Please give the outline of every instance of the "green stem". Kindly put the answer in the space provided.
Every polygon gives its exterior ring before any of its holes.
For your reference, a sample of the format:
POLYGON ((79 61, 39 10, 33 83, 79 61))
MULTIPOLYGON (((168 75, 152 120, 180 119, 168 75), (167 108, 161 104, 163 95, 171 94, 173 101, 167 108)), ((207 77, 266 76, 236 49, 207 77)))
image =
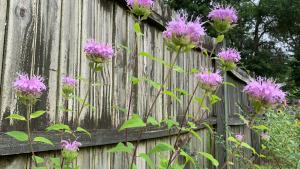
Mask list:
MULTIPOLYGON (((175 57, 171 64, 170 69, 169 69, 167 74, 158 92, 155 97, 155 98, 146 114, 145 114, 144 118, 144 122, 146 122, 151 113, 152 109, 153 109, 156 102, 164 87, 164 86, 169 78, 170 78, 171 73, 178 58, 180 54, 182 47, 180 47, 177 52, 175 57)), ((132 156, 132 159, 130 167, 132 168, 133 164, 136 154, 138 146, 140 142, 140 140, 144 132, 144 128, 142 128, 139 133, 138 140, 137 138, 137 143, 135 147, 134 152, 132 156)))
POLYGON ((30 122, 31 122, 30 116, 31 110, 31 105, 29 105, 31 104, 27 105, 27 125, 28 139, 28 143, 30 147, 31 155, 32 153, 33 161, 34 161, 36 166, 37 166, 37 163, 35 159, 35 155, 33 147, 33 141, 31 131, 31 126, 30 122))

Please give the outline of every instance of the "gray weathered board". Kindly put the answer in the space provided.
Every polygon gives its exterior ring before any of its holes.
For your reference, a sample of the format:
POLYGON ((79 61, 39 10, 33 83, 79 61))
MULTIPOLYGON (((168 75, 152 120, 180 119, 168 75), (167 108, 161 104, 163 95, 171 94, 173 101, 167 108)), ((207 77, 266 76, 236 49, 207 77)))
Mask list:
MULTIPOLYGON (((128 168, 123 154, 112 154, 107 152, 116 143, 124 140, 124 133, 116 131, 127 115, 114 107, 126 107, 130 93, 130 85, 129 76, 134 75, 151 79, 162 82, 169 68, 143 57, 136 57, 135 45, 136 46, 135 34, 133 30, 134 20, 123 0, 0 0, 0 106, 0 169, 21 169, 29 167, 30 158, 27 144, 15 141, 3 134, 10 130, 24 130, 24 123, 12 121, 4 118, 13 113, 26 114, 24 107, 18 103, 14 91, 11 86, 18 73, 23 72, 44 76, 48 91, 42 95, 41 99, 34 108, 34 110, 47 110, 47 114, 33 121, 33 129, 35 133, 47 136, 54 140, 55 146, 35 145, 35 150, 40 152, 39 155, 47 158, 57 156, 59 147, 59 139, 55 133, 44 133, 45 128, 53 123, 62 122, 72 125, 75 116, 72 112, 64 113, 60 111, 63 104, 61 93, 62 82, 61 78, 66 75, 83 77, 99 81, 102 86, 97 86, 89 93, 88 102, 97 109, 85 108, 80 120, 81 126, 92 132, 92 139, 85 136, 79 138, 83 143, 77 163, 83 169, 121 169, 128 168), (88 63, 83 51, 83 44, 90 38, 103 42, 113 44, 116 50, 116 57, 106 65, 103 72, 93 76, 89 70, 88 63), (119 45, 128 46, 131 52, 125 50, 119 45)), ((165 47, 161 33, 167 20, 175 13, 163 4, 163 0, 158 0, 154 6, 154 11, 150 19, 142 24, 143 37, 138 41, 139 51, 145 51, 152 55, 170 62, 173 55, 165 47)), ((221 102, 214 106, 213 112, 208 118, 211 125, 215 126, 220 134, 226 133, 223 124, 228 124, 242 132, 249 133, 241 121, 234 116, 237 110, 233 101, 249 104, 240 87, 235 89, 228 87, 226 97, 222 87, 220 91, 221 102), (226 123, 222 121, 226 112, 229 117, 226 123), (230 105, 225 111, 224 104, 230 105)), ((192 68, 202 69, 215 66, 208 57, 203 56, 200 52, 195 50, 180 56, 177 64, 185 69, 185 73, 172 72, 171 78, 166 85, 168 89, 183 88, 191 93, 197 82, 191 72, 192 68)), ((182 104, 162 94, 158 99, 151 115, 160 121, 167 115, 175 118, 180 116, 188 101, 188 97, 178 95, 182 100, 182 104)), ((214 154, 221 161, 226 159, 226 151, 211 138, 209 131, 200 124, 197 131, 203 138, 203 143, 192 140, 189 146, 193 152, 204 151, 214 154)), ((143 82, 134 90, 133 113, 143 114, 149 107, 157 90, 143 82)), ((149 150, 158 142, 174 142, 174 131, 169 133, 165 128, 157 129, 149 127, 137 152, 143 152, 149 150)), ((248 78, 240 72, 233 72, 228 74, 230 80, 242 86, 248 78)), ((83 97, 88 87, 88 83, 81 81, 75 91, 78 96, 83 97)), ((196 117, 200 117, 199 104, 193 104, 189 112, 196 117)), ((200 168, 208 168, 212 167, 206 159, 198 157, 200 168)), ((138 158, 136 162, 138 169, 147 168, 145 162, 138 158)), ((77 109, 80 105, 75 101, 69 101, 68 105, 70 109, 77 109)), ((129 133, 129 140, 135 141, 137 137, 136 129, 129 133)), ((159 164, 160 155, 151 157, 159 164)), ((196 94, 201 97, 204 92, 199 89, 196 94)), ((209 48, 212 44, 207 42, 203 45, 209 48)), ((247 141, 251 142, 250 134, 247 141)), ((47 159, 47 165, 51 164, 47 159)), ((163 155, 168 156, 165 152, 163 155)))

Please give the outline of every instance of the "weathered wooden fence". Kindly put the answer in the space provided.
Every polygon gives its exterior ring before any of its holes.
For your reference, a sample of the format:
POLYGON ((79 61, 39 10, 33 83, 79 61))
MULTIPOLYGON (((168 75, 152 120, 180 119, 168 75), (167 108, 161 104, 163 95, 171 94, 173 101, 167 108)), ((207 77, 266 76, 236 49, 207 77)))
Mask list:
MULTIPOLYGON (((63 122, 71 125, 74 119, 72 113, 64 113, 60 111, 63 104, 61 96, 61 79, 62 75, 79 76, 101 80, 102 85, 96 87, 90 92, 88 101, 97 109, 85 108, 80 122, 83 127, 91 131, 92 139, 81 135, 80 139, 83 143, 77 163, 83 169, 122 169, 127 168, 124 155, 107 153, 109 149, 116 143, 125 140, 125 134, 116 130, 127 116, 116 108, 128 105, 130 86, 129 75, 145 76, 156 81, 162 81, 168 69, 162 65, 142 57, 134 57, 137 51, 132 50, 131 53, 118 46, 122 45, 127 46, 131 49, 135 49, 135 34, 133 30, 134 19, 130 14, 123 1, 119 0, 0 0, 0 82, 1 86, 0 95, 0 169, 15 169, 28 168, 30 159, 28 144, 18 142, 3 133, 10 130, 24 130, 24 124, 6 119, 8 115, 14 113, 25 114, 22 105, 18 104, 15 94, 11 86, 18 72, 24 72, 38 74, 46 77, 47 91, 34 108, 35 110, 46 109, 48 114, 37 120, 33 120, 33 127, 35 134, 44 135, 50 138, 56 146, 50 146, 38 144, 33 146, 40 156, 51 157, 59 155, 59 136, 54 133, 48 133, 43 130, 52 123, 63 122), (88 61, 83 52, 83 45, 86 40, 91 38, 113 44, 118 49, 115 59, 105 67, 103 72, 92 78, 88 65, 88 61)), ((222 87, 219 92, 222 101, 214 106, 213 112, 206 117, 210 125, 214 126, 217 132, 225 136, 229 134, 224 125, 230 125, 233 132, 241 132, 246 134, 248 140, 251 144, 251 134, 234 114, 239 112, 235 104, 237 102, 248 104, 246 96, 241 92, 241 88, 247 80, 243 74, 238 72, 228 72, 227 80, 236 83, 238 87, 234 88, 229 86, 222 87)), ((156 2, 154 12, 150 19, 142 25, 144 35, 139 42, 140 49, 169 62, 172 56, 165 47, 161 34, 165 23, 170 17, 174 13, 161 2, 156 2)), ((202 56, 200 51, 194 51, 180 56, 177 64, 187 70, 185 74, 173 72, 167 85, 169 89, 180 88, 185 89, 191 93, 197 82, 190 72, 192 68, 206 68, 215 66, 208 57, 202 56)), ((214 139, 203 125, 199 124, 197 131, 204 139, 202 143, 192 139, 190 146, 190 151, 205 151, 216 155, 221 164, 226 160, 226 152, 223 147, 215 143, 214 139)), ((182 98, 183 102, 179 103, 166 96, 160 96, 153 110, 153 116, 159 120, 167 116, 179 118, 188 101, 188 97, 177 95, 182 98)), ((154 129, 149 126, 137 151, 141 152, 151 149, 157 142, 174 142, 175 129, 170 132, 165 128, 154 129)), ((135 90, 135 96, 133 102, 135 113, 143 114, 148 109, 157 91, 143 82, 135 90)), ((76 89, 76 94, 82 98, 87 89, 87 83, 81 82, 76 89)), ((197 117, 201 116, 198 103, 190 107, 190 113, 197 117)), ((213 168, 206 159, 198 158, 200 168, 213 168)), ((129 141, 137 141, 138 133, 135 129, 129 132, 129 141)), ((145 162, 138 158, 136 166, 140 169, 147 168, 145 162)), ((68 103, 69 108, 80 107, 76 101, 68 103)), ((159 163, 159 156, 153 156, 154 161, 159 163)), ((203 91, 199 90, 196 95, 203 96, 203 91)), ((237 164, 234 168, 240 168, 237 164)))

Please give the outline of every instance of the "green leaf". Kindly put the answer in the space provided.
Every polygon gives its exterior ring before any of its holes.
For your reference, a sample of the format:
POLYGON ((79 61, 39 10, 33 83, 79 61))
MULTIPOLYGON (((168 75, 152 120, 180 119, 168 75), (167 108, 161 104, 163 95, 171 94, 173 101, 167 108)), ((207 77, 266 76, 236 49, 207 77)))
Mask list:
POLYGON ((166 119, 165 122, 167 125, 168 129, 170 129, 174 126, 179 126, 179 123, 176 121, 172 119, 166 119))
POLYGON ((208 55, 209 57, 207 49, 203 49, 203 52, 202 50, 203 55, 207 57, 208 55))
POLYGON ((211 154, 204 152, 199 152, 199 154, 206 158, 210 160, 213 165, 217 167, 219 164, 219 163, 211 154))
POLYGON ((55 169, 60 169, 60 165, 61 161, 60 163, 60 158, 56 157, 54 158, 50 158, 51 162, 52 162, 55 169))
POLYGON ((45 129, 48 131, 61 131, 59 130, 71 131, 70 127, 68 125, 62 124, 53 124, 53 125, 48 127, 48 128, 45 129))
POLYGON ((177 95, 172 92, 167 90, 163 90, 165 91, 162 91, 162 93, 169 96, 174 99, 178 102, 181 103, 180 99, 176 96, 177 95))
POLYGON ((87 135, 91 138, 91 133, 84 129, 85 128, 77 127, 76 131, 79 132, 85 133, 87 135))
POLYGON ((224 35, 220 35, 216 38, 215 39, 216 43, 221 43, 224 39, 224 35))
POLYGON ((191 161, 194 166, 195 166, 195 161, 191 156, 181 149, 180 150, 180 155, 184 157, 185 157, 186 163, 190 161, 191 161))
POLYGON ((133 86, 134 85, 138 85, 140 83, 140 79, 136 77, 132 76, 131 75, 130 80, 133 86))
POLYGON ((230 82, 223 82, 224 86, 225 85, 231 86, 235 88, 236 86, 236 85, 230 82))
POLYGON ((173 68, 173 70, 179 73, 184 73, 185 71, 183 68, 177 65, 174 65, 173 68))
POLYGON ((251 127, 254 129, 262 130, 262 131, 266 130, 270 130, 269 129, 267 126, 263 125, 259 125, 251 127))
POLYGON ((25 117, 18 114, 12 114, 7 117, 5 118, 8 119, 12 119, 17 120, 26 121, 26 118, 25 117))
POLYGON ((150 116, 149 116, 147 120, 147 124, 150 124, 154 126, 160 126, 160 124, 154 117, 150 116))
POLYGON ((236 143, 237 144, 240 142, 235 138, 231 136, 227 138, 227 141, 236 143))
POLYGON ((30 118, 33 119, 39 117, 44 114, 46 113, 46 111, 40 110, 41 111, 37 111, 30 114, 30 118))
POLYGON ((51 145, 55 145, 52 143, 53 142, 48 139, 47 138, 38 136, 39 137, 35 137, 33 140, 34 142, 38 142, 51 145))
POLYGON ((16 140, 24 142, 24 141, 28 141, 28 136, 25 132, 19 131, 12 131, 5 133, 5 134, 10 136, 16 139, 16 140))
POLYGON ((146 82, 150 85, 156 89, 160 90, 159 89, 161 88, 162 84, 159 83, 151 80, 149 79, 145 79, 146 82))
POLYGON ((121 131, 128 128, 132 128, 145 127, 146 125, 139 115, 135 114, 133 114, 131 118, 123 124, 119 130, 120 131, 121 131))
POLYGON ((188 91, 178 88, 175 88, 174 91, 180 93, 180 95, 184 96, 189 95, 188 91))
POLYGON ((193 130, 188 131, 198 140, 202 142, 202 138, 201 137, 198 133, 193 130))
POLYGON ((241 146, 247 149, 249 149, 255 154, 257 154, 256 150, 248 144, 244 142, 243 143, 242 141, 241 146))
POLYGON ((37 164, 42 163, 44 162, 44 158, 40 157, 35 155, 36 156, 32 156, 32 158, 35 162, 36 160, 36 163, 39 163, 37 164))
POLYGON ((155 169, 155 164, 148 155, 144 153, 140 153, 139 156, 140 157, 144 159, 149 167, 152 169, 155 169))
POLYGON ((47 167, 35 167, 32 169, 47 169, 47 167))
POLYGON ((216 95, 211 95, 211 97, 209 97, 210 101, 210 104, 213 105, 218 102, 222 100, 221 98, 220 98, 216 95))
POLYGON ((196 68, 192 68, 191 71, 192 74, 198 73, 200 71, 196 68))
POLYGON ((150 150, 148 154, 151 155, 159 152, 170 151, 174 151, 174 149, 172 145, 165 143, 160 143, 156 144, 154 148, 150 150))
POLYGON ((214 133, 213 129, 207 122, 203 122, 205 123, 201 123, 208 128, 211 135, 215 134, 214 133))
POLYGON ((113 148, 108 151, 109 152, 111 153, 122 152, 128 153, 133 152, 134 148, 133 144, 129 142, 127 142, 127 147, 123 142, 122 144, 121 142, 117 144, 116 147, 113 148))
POLYGON ((135 163, 133 163, 131 167, 131 169, 137 169, 137 167, 135 163))
POLYGON ((141 31, 141 28, 139 23, 135 23, 134 25, 134 29, 135 33, 139 36, 143 35, 141 31))

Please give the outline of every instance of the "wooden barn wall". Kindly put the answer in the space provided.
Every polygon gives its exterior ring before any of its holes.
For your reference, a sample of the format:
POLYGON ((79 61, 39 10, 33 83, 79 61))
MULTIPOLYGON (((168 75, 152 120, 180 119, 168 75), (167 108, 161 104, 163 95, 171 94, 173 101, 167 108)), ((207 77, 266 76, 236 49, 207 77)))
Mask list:
MULTIPOLYGON (((61 97, 62 83, 61 78, 66 75, 75 77, 80 75, 85 78, 99 81, 102 85, 93 87, 88 96, 88 101, 95 109, 85 108, 80 119, 81 126, 94 133, 107 133, 118 128, 124 122, 126 115, 114 107, 126 107, 130 93, 130 84, 129 77, 133 75, 147 78, 162 82, 169 68, 143 57, 136 57, 136 38, 133 29, 134 19, 120 0, 0 0, 0 98, 0 150, 7 149, 0 157, 0 169, 10 169, 27 168, 31 157, 24 153, 28 152, 27 146, 10 139, 3 133, 10 130, 23 130, 24 124, 6 119, 7 116, 13 113, 26 114, 22 105, 18 104, 15 92, 11 86, 18 73, 23 72, 44 76, 47 90, 35 106, 34 110, 46 109, 48 113, 40 118, 33 121, 32 127, 35 132, 42 133, 49 124, 63 122, 72 125, 75 116, 71 112, 67 113, 61 112, 61 108, 64 104, 61 97), (102 42, 113 44, 116 50, 116 55, 112 61, 105 66, 103 71, 95 76, 89 71, 88 62, 83 51, 83 45, 89 39, 95 39, 102 42), (130 52, 120 47, 120 45, 129 46, 130 52), (16 152, 10 155, 8 150, 13 150, 16 152)), ((111 154, 107 152, 116 142, 97 142, 102 135, 93 135, 96 139, 85 138, 77 163, 84 169, 126 169, 125 156, 121 154, 111 154)), ((185 69, 185 73, 172 72, 171 77, 167 84, 168 89, 182 88, 192 93, 197 82, 190 72, 192 68, 204 68, 213 67, 210 59, 201 55, 201 52, 193 51, 180 56, 177 64, 185 69)), ((167 49, 163 42, 161 22, 166 20, 159 20, 160 24, 154 20, 150 20, 141 24, 144 35, 138 42, 139 52, 144 51, 152 55, 170 62, 173 55, 167 49)), ((184 100, 180 103, 162 94, 157 101, 152 115, 160 121, 167 115, 178 119, 190 98, 177 95, 184 100)), ((134 91, 133 112, 141 115, 147 111, 157 91, 143 81, 134 91)), ((201 128, 197 131, 204 139, 203 143, 192 140, 188 148, 193 152, 200 151, 213 152, 214 144, 207 129, 201 128)), ((174 136, 164 135, 156 138, 150 134, 145 139, 139 147, 138 152, 145 152, 159 142, 174 142, 174 136)), ((172 12, 160 0, 154 4, 155 17, 167 18, 172 12)), ((56 151, 59 146, 56 141, 56 148, 43 147, 39 155, 46 157, 53 157, 60 153, 56 151)), ((76 95, 83 98, 88 88, 88 81, 81 81, 76 89, 76 95)), ((200 118, 199 104, 193 104, 190 109, 190 114, 200 118)), ((211 168, 209 161, 199 157, 199 161, 202 168, 211 168)), ((69 101, 68 108, 78 109, 80 105, 75 101, 69 101)), ((138 158, 137 165, 139 169, 147 168, 145 162, 138 158)), ((201 97, 204 92, 199 89, 195 95, 201 97)), ((124 141, 120 134, 115 133, 114 137, 124 141)), ((161 156, 157 155, 152 157, 158 163, 161 156)), ((217 110, 222 111, 224 104, 220 104, 217 110)), ((240 87, 232 92, 240 94, 240 87)), ((34 147, 39 149, 38 144, 34 147)), ((216 112, 213 116, 218 116, 216 112)))

